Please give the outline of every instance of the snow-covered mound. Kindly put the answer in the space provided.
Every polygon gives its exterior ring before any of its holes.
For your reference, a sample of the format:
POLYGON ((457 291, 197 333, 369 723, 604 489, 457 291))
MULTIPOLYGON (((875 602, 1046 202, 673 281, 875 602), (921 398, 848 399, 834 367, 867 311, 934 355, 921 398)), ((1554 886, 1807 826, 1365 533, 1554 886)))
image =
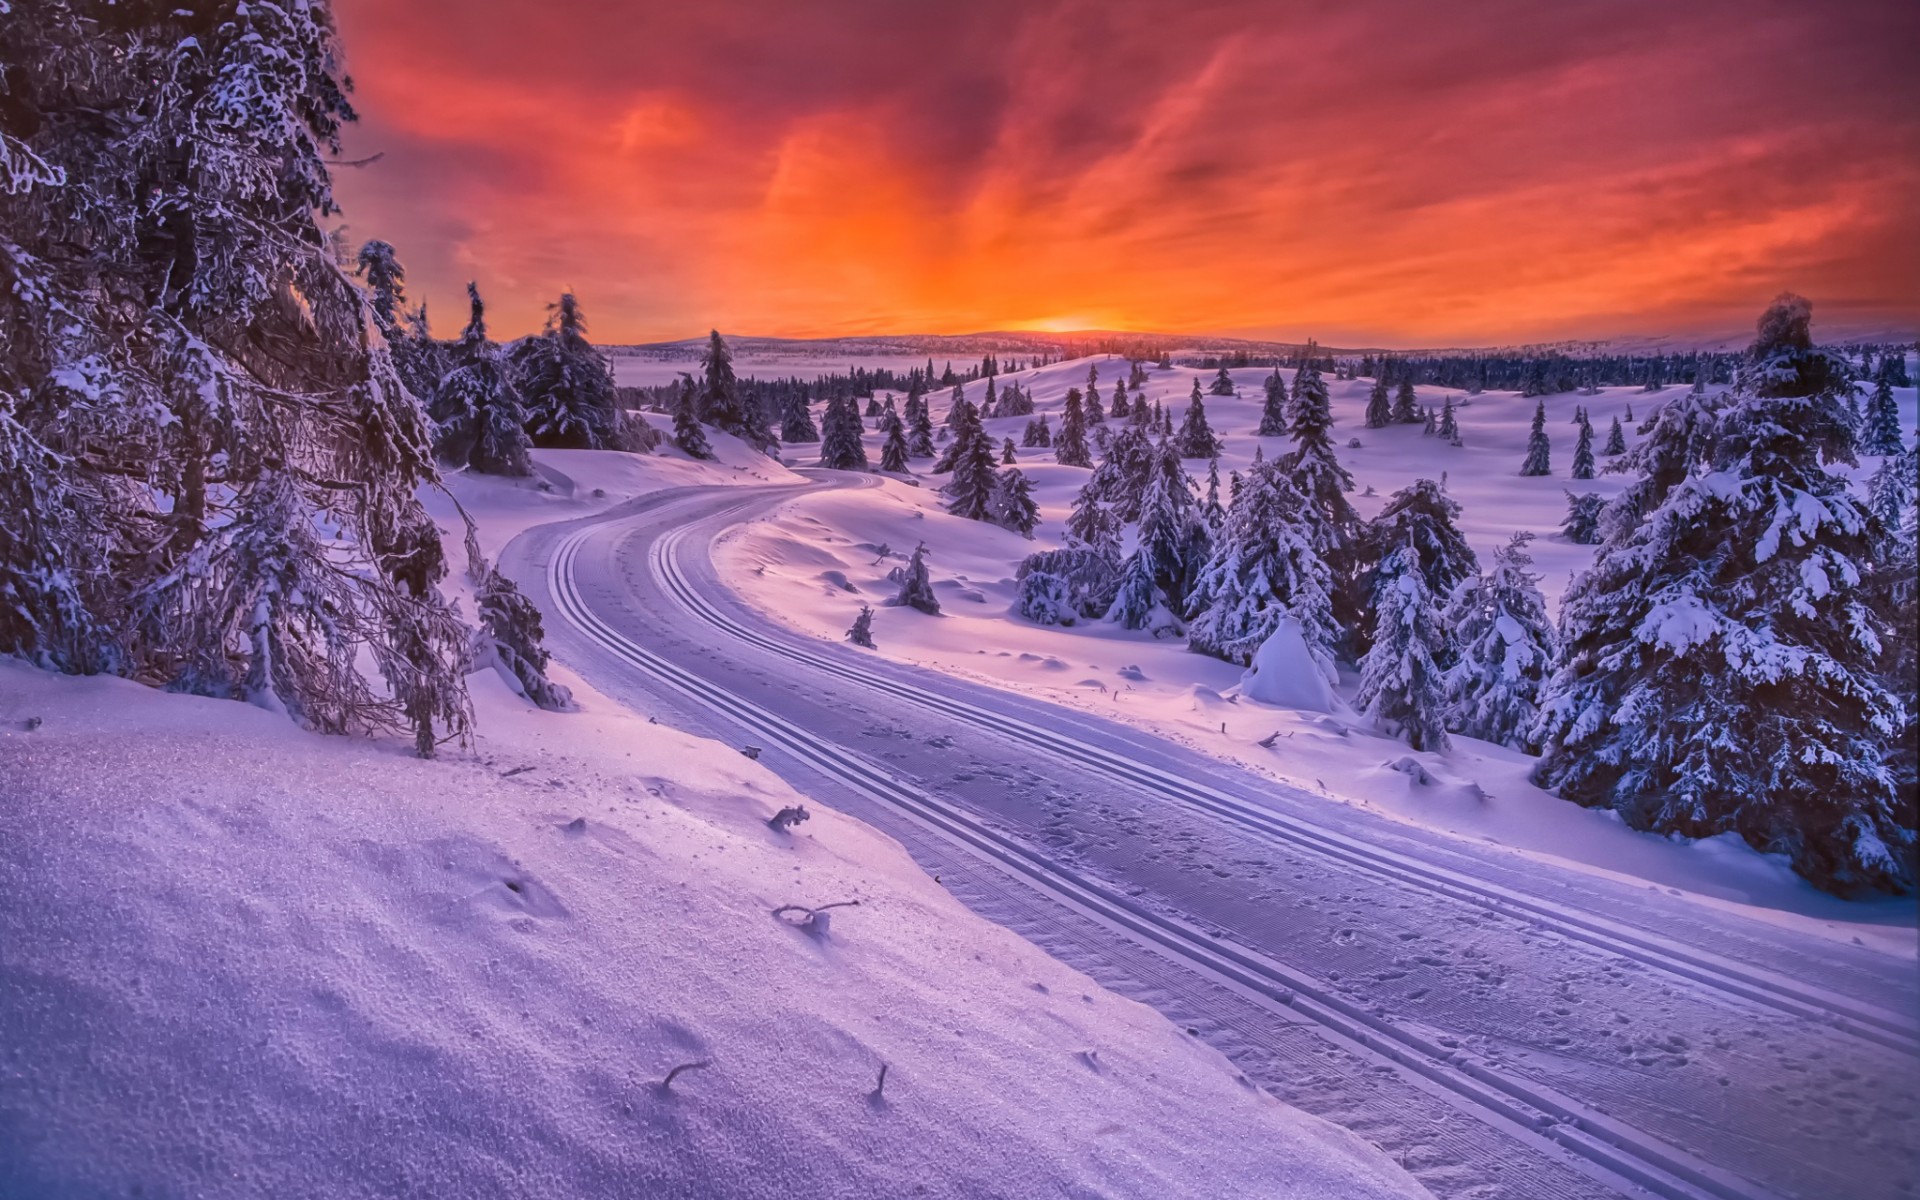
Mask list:
POLYGON ((782 834, 766 818, 803 799, 738 752, 622 714, 569 675, 587 711, 561 716, 531 710, 486 674, 473 679, 485 738, 474 752, 425 763, 387 745, 311 736, 259 708, 159 693, 119 679, 58 677, 0 661, 0 1195, 260 1197, 1416 1196, 1420 1189, 1367 1144, 1254 1090, 1213 1050, 963 909, 887 838, 808 799, 812 819, 782 834), (859 900, 808 930, 775 910, 859 900))
POLYGON ((1325 674, 1307 646, 1300 622, 1292 616, 1285 616, 1255 652, 1251 666, 1242 677, 1239 693, 1249 699, 1277 706, 1325 713, 1333 710, 1334 697, 1325 674))

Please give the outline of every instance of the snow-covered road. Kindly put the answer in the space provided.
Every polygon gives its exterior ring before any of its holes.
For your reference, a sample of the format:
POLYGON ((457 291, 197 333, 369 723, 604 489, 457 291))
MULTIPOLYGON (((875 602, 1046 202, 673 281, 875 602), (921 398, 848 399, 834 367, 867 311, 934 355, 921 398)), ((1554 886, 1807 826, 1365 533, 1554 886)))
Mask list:
POLYGON ((1635 883, 1572 871, 1419 829, 1285 787, 1094 716, 794 635, 756 614, 718 579, 708 552, 717 532, 793 497, 794 488, 725 488, 659 492, 591 519, 531 529, 505 551, 504 565, 548 615, 550 645, 596 687, 672 723, 747 746, 792 783, 887 831, 967 904, 1218 1046, 1264 1089, 1380 1143, 1438 1196, 1908 1196, 1916 1193, 1914 980, 1911 965, 1870 950, 1733 915, 1635 883))

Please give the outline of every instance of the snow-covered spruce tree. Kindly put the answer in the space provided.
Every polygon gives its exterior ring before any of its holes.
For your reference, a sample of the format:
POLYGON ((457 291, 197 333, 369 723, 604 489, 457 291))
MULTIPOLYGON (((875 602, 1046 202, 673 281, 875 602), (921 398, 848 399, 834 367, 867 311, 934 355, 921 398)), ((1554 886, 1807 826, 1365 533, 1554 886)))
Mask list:
POLYGON ((1447 679, 1448 725, 1453 731, 1534 753, 1539 745, 1533 740, 1540 692, 1554 665, 1557 641, 1536 576, 1528 570, 1533 561, 1526 549, 1534 534, 1522 531, 1494 553, 1492 570, 1459 589, 1447 611, 1445 624, 1459 648, 1457 660, 1447 679))
POLYGON ((1604 541, 1622 540, 1645 515, 1658 508, 1675 487, 1711 460, 1721 412, 1727 401, 1727 392, 1688 393, 1659 406, 1638 429, 1642 439, 1625 453, 1606 464, 1606 473, 1634 475, 1633 481, 1601 511, 1600 532, 1604 541))
POLYGON ((1030 416, 1035 412, 1035 406, 1031 392, 1021 387, 1017 379, 1009 382, 1002 394, 996 411, 999 416, 1007 417, 1030 416))
MULTIPOLYGON (((812 416, 805 387, 796 387, 789 392, 782 407, 780 437, 782 442, 791 445, 819 443, 821 436, 812 416)), ((909 415, 913 410, 913 397, 909 395, 908 406, 909 415)))
POLYGON ((1603 449, 1603 454, 1609 457, 1613 457, 1625 453, 1627 447, 1620 418, 1617 414, 1612 420, 1608 438, 1603 449))
POLYGON ((948 497, 947 511, 966 519, 987 521, 992 519, 997 461, 993 442, 982 426, 970 403, 962 399, 955 403, 959 414, 953 424, 953 439, 935 470, 950 470, 952 475, 942 492, 948 497))
POLYGON ((1286 413, 1295 447, 1276 461, 1278 467, 1307 505, 1299 517, 1312 547, 1333 574, 1333 618, 1338 629, 1351 630, 1358 628, 1363 599, 1353 588, 1361 566, 1363 525, 1345 495, 1355 487, 1352 478, 1339 462, 1331 440, 1333 420, 1329 395, 1320 371, 1310 363, 1298 369, 1286 413))
POLYGON ((864 429, 856 401, 851 398, 836 395, 828 403, 823 415, 820 466, 831 469, 853 471, 866 471, 869 467, 863 440, 864 429))
POLYGON ((1608 503, 1605 497, 1597 493, 1579 494, 1567 492, 1568 510, 1561 525, 1562 531, 1571 543, 1582 545, 1596 545, 1602 541, 1602 515, 1608 503))
POLYGON ((1372 429, 1384 428, 1392 423, 1392 409, 1389 390, 1383 374, 1376 378, 1370 392, 1364 422, 1366 427, 1372 429))
POLYGON ((1220 492, 1219 461, 1217 457, 1210 460, 1205 488, 1200 509, 1201 520, 1206 524, 1210 532, 1221 530, 1225 526, 1226 509, 1222 502, 1220 492))
POLYGON ((1117 518, 1124 524, 1138 520, 1147 482, 1153 466, 1156 450, 1143 428, 1128 426, 1112 437, 1099 464, 1094 470, 1090 484, 1098 498, 1111 506, 1117 518))
POLYGON ((910 401, 906 416, 909 458, 917 459, 932 458, 935 453, 930 405, 923 394, 915 405, 910 401))
POLYGON ((1066 528, 1068 546, 1084 547, 1117 560, 1121 540, 1122 524, 1110 509, 1101 503, 1099 488, 1090 482, 1081 488, 1072 506, 1066 528))
POLYGON ((1442 440, 1451 443, 1461 438, 1455 406, 1450 394, 1444 398, 1437 434, 1442 440))
POLYGON ((1578 481, 1590 480, 1594 478, 1596 464, 1593 448, 1593 428, 1590 421, 1583 419, 1580 423, 1575 450, 1570 471, 1571 478, 1578 481))
POLYGON ((1028 449, 1051 448, 1053 439, 1045 414, 1031 418, 1023 428, 1021 446, 1028 449))
POLYGON ((710 332, 708 348, 703 360, 702 378, 697 393, 697 415, 701 421, 745 440, 759 448, 765 448, 758 435, 763 432, 750 427, 747 407, 742 400, 729 348, 719 333, 715 330, 710 332))
POLYGON ((890 397, 881 417, 882 428, 884 432, 881 454, 880 470, 890 473, 903 474, 909 471, 909 449, 905 427, 890 397))
POLYGON ((1545 427, 1544 401, 1538 401, 1530 432, 1526 457, 1519 472, 1522 477, 1548 476, 1551 472, 1550 461, 1551 443, 1545 427))
POLYGON ((326 5, 259 0, 242 7, 42 3, 4 16, 6 100, 0 107, 0 602, 0 648, 65 671, 103 671, 297 713, 322 732, 408 730, 422 753, 466 727, 465 632, 434 586, 445 574, 441 540, 416 495, 434 476, 427 423, 395 370, 369 295, 337 263, 315 217, 335 213, 327 167, 350 111, 326 5))
POLYGON ((481 645, 525 697, 543 710, 562 711, 572 707, 571 691, 547 678, 546 670, 551 658, 543 643, 545 633, 540 612, 509 579, 496 569, 488 568, 476 589, 476 605, 482 624, 481 645))
POLYGON ((1361 684, 1355 700, 1365 716, 1379 727, 1406 740, 1415 750, 1447 751, 1451 743, 1447 735, 1446 671, 1456 653, 1433 595, 1424 578, 1419 551, 1409 542, 1394 547, 1377 568, 1374 640, 1361 665, 1361 684))
POLYGON ((1003 441, 1000 452, 1000 464, 1004 466, 1011 466, 1017 463, 1017 449, 1011 437, 1006 437, 1003 441))
POLYGON ((845 635, 847 640, 860 647, 871 649, 875 648, 872 633, 872 621, 874 612, 871 606, 863 604, 853 623, 845 635))
POLYGON ((1187 633, 1192 650, 1245 665, 1284 617, 1291 615, 1300 621, 1305 639, 1331 681, 1334 677, 1333 656, 1339 639, 1332 604, 1333 576, 1314 548, 1305 517, 1311 508, 1277 463, 1268 462, 1250 471, 1204 566, 1200 571, 1190 600, 1194 617, 1187 633))
POLYGON ((525 339, 514 348, 511 360, 526 416, 527 430, 535 446, 587 449, 623 448, 614 380, 607 362, 587 340, 587 322, 573 293, 565 293, 550 307, 546 328, 541 335, 525 339))
POLYGON ((715 456, 698 415, 698 402, 695 388, 689 378, 679 390, 674 409, 672 441, 685 453, 695 459, 712 460, 715 456))
POLYGON ((1681 477, 1644 519, 1604 544, 1591 568, 1576 580, 1563 605, 1561 661, 1542 702, 1540 785, 1587 806, 1614 808, 1632 828, 1698 838, 1734 831, 1758 850, 1789 855, 1796 871, 1824 890, 1913 888, 1914 811, 1884 761, 1906 715, 1877 672, 1887 630, 1863 596, 1874 522, 1822 460, 1852 461, 1852 439, 1838 395, 1847 385, 1844 363, 1811 347, 1809 303, 1783 294, 1761 319, 1756 342, 1712 433, 1708 472, 1681 477))
POLYGON ((372 314, 378 327, 390 340, 401 331, 405 311, 405 270, 398 260, 395 248, 386 241, 373 239, 363 245, 356 259, 356 274, 364 280, 370 293, 372 314))
POLYGON ((1263 382, 1264 396, 1261 420, 1257 430, 1258 437, 1282 436, 1288 432, 1285 412, 1288 401, 1287 386, 1277 366, 1263 382))
POLYGON ((1024 559, 1015 573, 1018 586, 1015 608, 1019 615, 1038 624, 1068 626, 1104 615, 1111 605, 1119 584, 1119 563, 1114 556, 1079 546, 1071 546, 1058 550, 1037 552, 1024 559))
POLYGON ((1177 452, 1184 458, 1217 458, 1223 447, 1221 441, 1213 432, 1208 422, 1199 386, 1196 379, 1176 440, 1177 452))
POLYGON ((1391 418, 1394 423, 1409 424, 1420 423, 1421 417, 1414 385, 1410 378, 1402 378, 1397 386, 1391 411, 1391 418))
POLYGON ((1111 416, 1116 420, 1123 420, 1135 425, 1144 427, 1150 423, 1152 416, 1151 406, 1143 393, 1135 395, 1130 404, 1124 382, 1116 382, 1111 411, 1111 416))
MULTIPOLYGON (((1374 564, 1359 574, 1355 590, 1371 609, 1372 620, 1355 629, 1354 644, 1362 648, 1369 643, 1377 624, 1385 588, 1389 585, 1384 563, 1397 552, 1410 547, 1413 565, 1421 574, 1424 593, 1435 604, 1444 604, 1461 584, 1479 573, 1478 559, 1455 524, 1461 509, 1434 480, 1421 479, 1393 494, 1380 514, 1366 527, 1363 557, 1374 564)), ((1451 667, 1451 659, 1442 659, 1441 667, 1451 667)))
POLYGON ((1030 482, 1024 474, 1012 466, 997 473, 992 502, 993 521, 1002 527, 1030 538, 1033 530, 1040 522, 1039 507, 1032 493, 1030 482))
POLYGON ((1137 548, 1123 566, 1121 587, 1108 617, 1130 629, 1148 628, 1161 610, 1177 619, 1184 616, 1193 578, 1204 561, 1193 559, 1193 527, 1199 523, 1192 483, 1182 468, 1179 454, 1165 441, 1153 451, 1148 478, 1141 499, 1137 548))
POLYGON ((908 564, 901 572, 900 578, 901 588, 891 604, 898 606, 910 607, 930 615, 937 615, 941 610, 931 584, 929 571, 925 561, 926 548, 924 543, 919 543, 913 553, 908 564))
POLYGON ((1881 650, 1880 675, 1884 686, 1900 700, 1907 718, 1884 759, 1908 812, 1912 812, 1920 786, 1920 560, 1920 530, 1917 526, 1916 497, 1920 492, 1920 449, 1920 444, 1884 459, 1873 477, 1867 505, 1876 519, 1874 568, 1866 587, 1869 600, 1890 630, 1881 650))
POLYGON ((1066 396, 1062 426, 1053 446, 1055 461, 1063 466, 1091 467, 1093 463, 1086 433, 1086 416, 1078 389, 1069 389, 1066 396))
POLYGON ((1901 434, 1898 409, 1892 391, 1889 376, 1883 372, 1875 383, 1873 392, 1867 407, 1861 441, 1861 452, 1872 455, 1895 455, 1901 452, 1901 434))
POLYGON ((468 284, 471 314, 469 322, 451 354, 452 368, 441 382, 430 412, 436 423, 435 450, 441 462, 452 467, 468 467, 480 473, 513 476, 531 475, 532 469, 522 403, 499 346, 488 338, 484 317, 484 306, 474 282, 468 284))
POLYGON ((1234 396, 1236 392, 1235 385, 1226 367, 1222 365, 1219 369, 1209 388, 1210 393, 1216 396, 1234 396))

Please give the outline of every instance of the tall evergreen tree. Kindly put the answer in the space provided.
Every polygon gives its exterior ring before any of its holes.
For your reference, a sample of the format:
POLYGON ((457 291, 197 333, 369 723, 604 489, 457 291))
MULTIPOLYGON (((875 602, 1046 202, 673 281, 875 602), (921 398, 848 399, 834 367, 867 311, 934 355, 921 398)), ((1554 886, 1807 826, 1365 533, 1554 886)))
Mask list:
POLYGON ((1132 420, 1138 422, 1144 420, 1147 405, 1143 394, 1129 407, 1128 391, 1123 380, 1116 380, 1110 411, 1111 417, 1116 420, 1132 420))
POLYGON ((1547 476, 1551 473, 1550 461, 1551 443, 1545 429, 1544 401, 1538 401, 1532 424, 1528 444, 1527 455, 1519 474, 1525 477, 1547 476))
POLYGON ((909 458, 932 458, 935 454, 930 404, 923 394, 915 405, 911 397, 906 417, 909 458))
POLYGON ((1454 402, 1450 394, 1444 398, 1443 407, 1437 432, 1441 439, 1450 443, 1460 440, 1460 434, 1454 402))
POLYGON ((1196 379, 1176 442, 1177 452, 1184 458, 1217 458, 1223 447, 1208 423, 1198 382, 1196 379))
POLYGON ((36 4, 2 15, 6 83, 0 123, 0 595, 0 650, 67 671, 109 671, 187 691, 247 700, 288 713, 325 733, 405 729, 423 754, 466 727, 465 632, 435 586, 444 575, 444 548, 417 495, 435 477, 428 428, 382 337, 401 317, 381 315, 334 259, 315 216, 336 213, 328 170, 350 110, 327 6, 260 0, 244 5, 36 4))
POLYGON ((1010 436, 1003 440, 1000 455, 1001 466, 1013 466, 1017 461, 1017 452, 1016 447, 1010 436))
POLYGON ((1568 510, 1560 528, 1571 543, 1581 545, 1595 545, 1601 541, 1602 514, 1607 506, 1606 498, 1599 494, 1578 494, 1567 492, 1568 510))
POLYGON ((708 348, 703 360, 702 383, 697 396, 697 416, 705 423, 748 440, 747 413, 740 396, 730 350, 719 333, 715 330, 710 332, 708 348))
POLYGON ((1038 504, 1031 491, 1031 485, 1024 473, 1014 467, 1009 467, 996 475, 992 505, 993 520, 997 525, 1030 538, 1033 530, 1041 521, 1038 504))
POLYGON ((1865 426, 1862 432, 1861 451, 1871 455, 1895 455, 1901 452, 1901 434, 1898 410, 1888 375, 1883 373, 1876 382, 1865 415, 1865 426))
POLYGON ((823 415, 820 465, 825 468, 852 471, 865 471, 870 468, 863 441, 864 428, 856 401, 849 397, 836 395, 828 404, 823 415))
POLYGON ((1141 496, 1137 548, 1123 567, 1121 588, 1108 617, 1131 629, 1148 628, 1157 612, 1162 608, 1176 618, 1182 616, 1192 580, 1200 564, 1190 561, 1191 525, 1197 521, 1195 497, 1176 450, 1166 442, 1152 450, 1148 478, 1141 496))
POLYGON ((1385 428, 1393 422, 1392 410, 1388 386, 1383 373, 1381 377, 1376 379, 1371 389, 1365 416, 1365 426, 1370 429, 1385 428))
POLYGON ((518 343, 510 359, 523 400, 528 434, 536 446, 601 450, 622 447, 620 414, 611 367, 587 339, 587 323, 575 297, 567 292, 551 307, 545 332, 518 343))
POLYGON ((673 418, 673 442, 685 453, 695 459, 712 460, 715 456, 698 416, 698 401, 696 389, 690 378, 685 378, 677 396, 673 418))
POLYGON ((1123 525, 1111 510, 1100 502, 1100 491, 1094 483, 1090 482, 1082 486, 1073 504, 1066 527, 1068 545, 1081 547, 1117 559, 1123 525))
MULTIPOLYGON (((821 436, 811 414, 806 388, 798 386, 787 393, 781 412, 781 439, 785 444, 796 445, 818 443, 821 436)), ((911 412, 914 399, 910 394, 908 404, 911 412)))
POLYGON ((1085 416, 1078 389, 1069 389, 1066 397, 1062 428, 1054 442, 1055 460, 1063 466, 1092 467, 1091 451, 1087 443, 1085 416))
POLYGON ((1397 387, 1391 412, 1392 422, 1405 424, 1420 423, 1421 417, 1414 386, 1410 378, 1402 378, 1397 387))
MULTIPOLYGON (((1083 404, 1083 419, 1088 428, 1105 424, 1106 414, 1097 392, 1086 395, 1083 404)), ((1070 403, 1080 396, 1080 388, 1069 388, 1067 398, 1070 403)))
POLYGON ((892 603, 896 606, 910 607, 929 615, 939 615, 940 607, 930 580, 930 573, 925 561, 926 548, 924 543, 920 543, 916 547, 906 567, 902 569, 900 577, 901 587, 892 603))
POLYGON ((1263 382, 1264 398, 1261 420, 1257 432, 1260 437, 1281 436, 1288 432, 1285 411, 1288 400, 1286 384, 1277 366, 1263 382))
POLYGON ((442 463, 487 474, 526 476, 532 473, 523 407, 499 347, 488 338, 482 301, 475 284, 468 283, 471 318, 453 352, 453 368, 442 381, 431 411, 437 425, 435 447, 442 463))
MULTIPOLYGON (((1236 388, 1226 366, 1222 365, 1219 369, 1209 388, 1211 394, 1218 396, 1232 396, 1236 394, 1236 388)), ((1196 379, 1196 389, 1198 383, 1196 379)))
POLYGON ((1625 453, 1627 448, 1620 418, 1616 415, 1612 420, 1608 438, 1603 450, 1604 455, 1611 457, 1625 453))
POLYGON ((909 471, 908 461, 909 457, 905 424, 896 411, 890 396, 881 417, 884 436, 882 447, 880 469, 885 472, 905 474, 909 471))
POLYGON ((1345 494, 1355 487, 1350 475, 1339 462, 1332 443, 1333 419, 1329 394, 1319 370, 1309 362, 1297 371, 1286 413, 1295 447, 1276 461, 1306 505, 1299 517, 1312 547, 1333 574, 1334 620, 1339 629, 1354 630, 1359 626, 1363 596, 1355 590, 1362 554, 1362 525, 1345 494))
MULTIPOLYGON (((1444 605, 1460 584, 1479 573, 1478 559, 1456 525, 1461 507, 1433 480, 1421 479, 1395 493, 1366 530, 1369 555, 1375 565, 1362 574, 1361 587, 1373 606, 1375 628, 1380 620, 1380 607, 1390 582, 1384 563, 1397 552, 1409 555, 1404 562, 1420 572, 1423 593, 1432 604, 1444 605)), ((1451 667, 1451 660, 1442 658, 1441 667, 1451 667)), ((1430 647, 1446 644, 1429 642, 1430 647)))
POLYGON ((1708 438, 1710 471, 1684 474, 1640 521, 1610 534, 1591 568, 1576 580, 1563 605, 1561 659, 1541 706, 1544 758, 1534 775, 1541 785, 1588 806, 1613 808, 1633 828, 1695 838, 1733 831, 1759 850, 1788 855, 1796 870, 1820 887, 1836 891, 1913 888, 1914 811, 1885 762, 1890 742, 1907 715, 1877 676, 1886 629, 1863 595, 1873 521, 1822 460, 1852 461, 1852 437, 1837 400, 1847 383, 1844 363, 1811 347, 1809 303, 1785 294, 1762 317, 1755 346, 1708 438))
POLYGON ((1541 690, 1554 665, 1556 636, 1526 549, 1534 534, 1521 531, 1494 554, 1492 570, 1457 591, 1444 621, 1459 646, 1458 659, 1448 677, 1449 727, 1454 731, 1531 752, 1539 748, 1533 737, 1541 690))
POLYGON ((941 460, 935 466, 936 472, 950 469, 952 476, 943 490, 948 499, 948 512, 972 520, 992 520, 995 491, 996 457, 992 439, 984 430, 970 402, 962 398, 956 402, 957 415, 953 425, 953 438, 941 460))
POLYGON ((1593 428, 1583 411, 1570 473, 1574 480, 1591 480, 1594 476, 1596 463, 1592 445, 1593 428))
POLYGON ((1417 548, 1410 541, 1391 548, 1377 570, 1374 641, 1362 663, 1361 684, 1355 700, 1367 718, 1386 730, 1405 739, 1416 750, 1443 752, 1451 747, 1446 731, 1446 671, 1455 651, 1432 591, 1428 588, 1417 548))
POLYGON ((1299 620, 1306 640, 1330 680, 1334 679, 1333 655, 1339 639, 1332 608, 1333 576, 1314 548, 1304 517, 1311 508, 1276 463, 1264 463, 1250 471, 1192 591, 1191 607, 1195 615, 1189 630, 1189 646, 1196 651, 1245 665, 1285 616, 1299 620))

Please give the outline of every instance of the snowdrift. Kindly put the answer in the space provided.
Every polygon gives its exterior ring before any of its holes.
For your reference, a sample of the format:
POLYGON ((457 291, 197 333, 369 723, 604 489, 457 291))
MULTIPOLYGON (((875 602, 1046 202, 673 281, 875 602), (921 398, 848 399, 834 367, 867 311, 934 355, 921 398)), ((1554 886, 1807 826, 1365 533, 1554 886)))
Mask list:
POLYGON ((812 820, 782 834, 766 818, 803 798, 735 751, 626 716, 568 675, 587 712, 541 714, 485 674, 473 677, 485 737, 474 753, 425 763, 387 745, 310 736, 257 708, 157 693, 120 679, 59 677, 0 661, 0 1030, 0 1196, 72 1196, 1115 1196, 1412 1197, 1419 1187, 1360 1139, 1267 1097, 1196 1040, 963 909, 887 838, 808 799, 812 820), (852 901, 822 933, 778 919, 776 908, 852 901))

